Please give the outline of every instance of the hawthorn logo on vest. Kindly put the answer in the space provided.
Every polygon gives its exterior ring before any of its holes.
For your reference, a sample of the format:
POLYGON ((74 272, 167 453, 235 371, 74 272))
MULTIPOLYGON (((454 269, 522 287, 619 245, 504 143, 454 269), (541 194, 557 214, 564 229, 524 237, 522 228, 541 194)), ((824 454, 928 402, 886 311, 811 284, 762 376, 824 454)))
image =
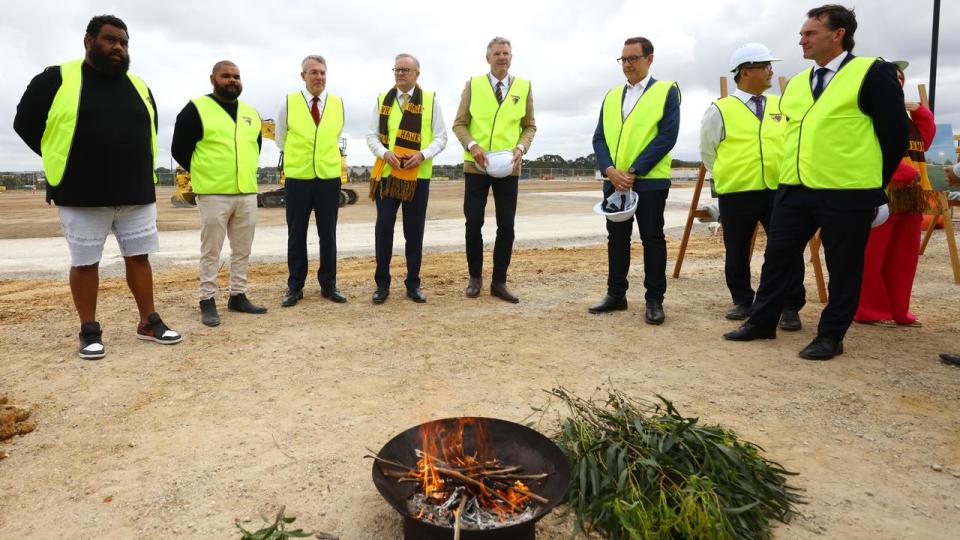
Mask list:
POLYGON ((520 97, 517 95, 511 95, 510 97, 515 105, 519 102, 520 97))
POLYGON ((248 116, 244 116, 243 119, 243 120, 247 126, 251 126, 252 124, 252 118, 248 116))
POLYGON ((771 115, 770 113, 770 118, 775 122, 780 122, 783 118, 783 117, 782 113, 772 113, 771 115))

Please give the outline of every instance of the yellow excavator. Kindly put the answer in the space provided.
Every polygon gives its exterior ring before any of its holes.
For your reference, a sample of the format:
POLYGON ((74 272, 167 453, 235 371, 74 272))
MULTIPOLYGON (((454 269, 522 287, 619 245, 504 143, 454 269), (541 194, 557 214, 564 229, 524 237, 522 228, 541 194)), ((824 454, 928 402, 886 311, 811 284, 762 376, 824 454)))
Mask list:
MULTIPOLYGON (((176 170, 176 190, 170 201, 174 207, 182 208, 196 206, 196 197, 192 190, 190 182, 190 173, 178 166, 176 170)), ((285 176, 282 170, 282 161, 283 157, 282 152, 279 167, 281 172, 279 182, 282 187, 257 194, 258 207, 285 207, 285 190, 283 186, 285 182, 285 176)), ((346 164, 346 138, 340 138, 339 142, 341 158, 341 182, 345 184, 348 180, 346 164)), ((340 194, 340 207, 357 202, 358 196, 355 190, 347 188, 342 188, 340 194)), ((276 125, 273 119, 262 120, 262 135, 264 139, 275 140, 275 133, 276 125)))

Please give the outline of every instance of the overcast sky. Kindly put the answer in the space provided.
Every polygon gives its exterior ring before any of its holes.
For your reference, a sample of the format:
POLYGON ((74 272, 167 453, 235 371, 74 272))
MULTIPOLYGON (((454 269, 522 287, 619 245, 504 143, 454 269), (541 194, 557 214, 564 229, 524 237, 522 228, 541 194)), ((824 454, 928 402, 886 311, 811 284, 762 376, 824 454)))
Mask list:
MULTIPOLYGON (((148 82, 158 102, 160 121, 158 166, 170 166, 169 149, 175 116, 189 99, 211 92, 208 76, 213 62, 229 58, 240 67, 244 86, 243 99, 258 109, 264 118, 273 118, 286 92, 302 88, 300 61, 307 54, 322 54, 328 61, 327 90, 344 97, 350 165, 372 164, 373 160, 363 140, 376 95, 391 87, 394 54, 407 51, 419 57, 422 66, 419 84, 436 92, 449 129, 466 79, 486 71, 485 46, 494 35, 512 40, 514 56, 511 73, 531 80, 538 130, 529 155, 558 154, 570 159, 592 153, 591 139, 605 90, 625 80, 616 61, 626 37, 642 35, 653 41, 656 56, 650 72, 658 79, 677 80, 682 92, 681 131, 674 153, 675 158, 698 159, 698 131, 701 114, 719 92, 719 77, 725 74, 731 52, 742 42, 762 41, 783 61, 775 64, 776 75, 789 76, 811 64, 803 60, 797 41, 806 10, 818 4, 781 0, 610 1, 470 2, 423 0, 408 2, 291 0, 215 2, 204 0, 62 1, 6 0, 0 30, 4 81, 0 94, 0 170, 40 170, 40 161, 11 129, 16 106, 28 82, 45 67, 82 56, 85 24, 95 14, 114 14, 126 22, 130 31, 131 70, 148 82)), ((917 99, 917 84, 928 80, 933 0, 864 0, 848 4, 857 12, 856 54, 908 60, 906 98, 917 99)), ((945 0, 942 7, 936 112, 937 122, 960 127, 960 2, 945 0)), ((435 161, 454 164, 462 159, 462 150, 451 133, 448 147, 435 161)), ((271 141, 265 141, 260 165, 275 165, 279 154, 271 141)))

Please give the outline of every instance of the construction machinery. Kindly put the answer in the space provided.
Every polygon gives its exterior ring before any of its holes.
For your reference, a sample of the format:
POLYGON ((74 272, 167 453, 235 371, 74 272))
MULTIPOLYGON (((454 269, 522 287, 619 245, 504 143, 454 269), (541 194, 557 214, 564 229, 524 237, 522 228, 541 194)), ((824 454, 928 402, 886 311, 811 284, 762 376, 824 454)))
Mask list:
MULTIPOLYGON (((176 190, 170 201, 174 207, 182 208, 196 206, 196 196, 192 191, 190 180, 190 173, 178 166, 176 172, 176 190)), ((257 194, 258 207, 272 208, 285 206, 285 177, 282 166, 283 156, 282 151, 278 167, 280 174, 279 183, 281 187, 257 194)), ((341 158, 341 182, 346 183, 348 179, 346 164, 346 150, 347 142, 346 138, 340 138, 339 143, 341 158)), ((340 192, 340 207, 357 202, 358 196, 355 190, 343 187, 340 192)), ((262 120, 262 135, 264 139, 275 140, 275 133, 276 125, 273 119, 262 120)))

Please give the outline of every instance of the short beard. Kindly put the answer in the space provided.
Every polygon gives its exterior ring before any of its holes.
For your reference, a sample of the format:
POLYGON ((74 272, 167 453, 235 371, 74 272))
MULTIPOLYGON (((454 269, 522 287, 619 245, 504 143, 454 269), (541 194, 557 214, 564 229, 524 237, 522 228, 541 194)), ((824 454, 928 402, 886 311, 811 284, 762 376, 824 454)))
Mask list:
POLYGON ((214 94, 218 97, 225 101, 233 101, 237 99, 242 92, 242 88, 229 86, 224 86, 214 85, 214 94))
POLYGON ((105 55, 95 51, 91 50, 88 55, 95 69, 99 72, 111 78, 118 78, 126 74, 129 67, 130 59, 127 55, 121 63, 116 64, 110 59, 110 55, 105 55))

